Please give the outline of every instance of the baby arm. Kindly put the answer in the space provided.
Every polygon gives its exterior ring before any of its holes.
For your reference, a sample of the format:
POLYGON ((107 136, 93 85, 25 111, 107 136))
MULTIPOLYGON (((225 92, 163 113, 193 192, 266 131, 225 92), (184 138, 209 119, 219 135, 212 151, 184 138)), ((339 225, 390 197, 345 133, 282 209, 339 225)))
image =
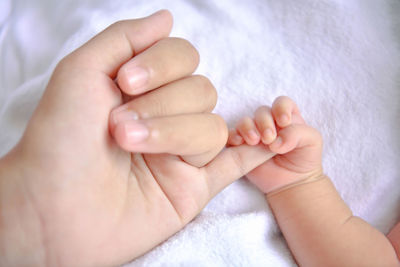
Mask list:
POLYGON ((265 106, 260 108, 255 112, 254 119, 246 118, 240 120, 235 130, 230 131, 228 143, 235 146, 244 143, 251 145, 255 145, 262 141, 276 156, 258 167, 247 175, 248 179, 263 191, 284 236, 296 260, 300 266, 399 266, 395 250, 387 237, 361 219, 354 216, 349 208, 344 202, 327 176, 323 174, 321 161, 322 147, 322 139, 319 133, 305 123, 295 103, 287 97, 279 97, 270 108, 265 106))

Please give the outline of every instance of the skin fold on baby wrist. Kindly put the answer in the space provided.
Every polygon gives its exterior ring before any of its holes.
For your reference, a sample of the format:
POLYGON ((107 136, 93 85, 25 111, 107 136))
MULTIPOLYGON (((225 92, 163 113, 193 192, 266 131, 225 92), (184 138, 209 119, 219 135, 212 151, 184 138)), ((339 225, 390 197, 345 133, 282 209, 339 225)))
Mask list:
POLYGON ((275 195, 279 194, 289 189, 300 186, 304 184, 312 183, 320 180, 328 178, 324 173, 322 169, 322 168, 305 175, 303 178, 298 179, 295 181, 291 183, 284 185, 281 186, 266 193, 266 197, 271 197, 275 195))

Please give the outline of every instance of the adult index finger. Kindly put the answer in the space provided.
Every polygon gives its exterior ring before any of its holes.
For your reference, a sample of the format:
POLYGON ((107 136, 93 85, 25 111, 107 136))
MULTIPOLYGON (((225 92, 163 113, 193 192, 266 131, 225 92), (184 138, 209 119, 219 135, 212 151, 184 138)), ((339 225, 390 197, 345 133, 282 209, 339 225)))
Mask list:
POLYGON ((171 13, 166 10, 161 10, 147 17, 138 19, 119 21, 113 24, 100 33, 62 60, 62 64, 71 67, 99 71, 104 73, 114 79, 120 66, 139 53, 161 39, 168 36, 171 30, 173 21, 171 13))

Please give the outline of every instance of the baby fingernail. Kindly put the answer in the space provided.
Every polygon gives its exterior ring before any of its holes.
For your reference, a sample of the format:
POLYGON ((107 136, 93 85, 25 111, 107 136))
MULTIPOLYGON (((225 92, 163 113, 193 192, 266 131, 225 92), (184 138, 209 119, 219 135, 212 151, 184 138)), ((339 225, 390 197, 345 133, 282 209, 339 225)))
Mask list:
POLYGON ((250 130, 248 133, 249 138, 252 139, 257 139, 258 137, 257 133, 253 130, 250 130))
POLYGON ((142 89, 147 83, 149 78, 149 74, 147 70, 143 68, 135 66, 129 66, 128 64, 125 68, 125 70, 128 82, 130 88, 129 89, 133 91, 131 92, 137 93, 141 93, 140 89, 142 89))
POLYGON ((138 115, 135 111, 128 109, 129 108, 125 105, 123 105, 114 110, 111 115, 112 116, 112 120, 115 125, 119 123, 132 120, 136 120, 140 117, 138 115))
POLYGON ((243 140, 241 136, 237 134, 236 134, 232 137, 232 141, 236 144, 239 144, 243 142, 243 140))
POLYGON ((129 144, 136 144, 142 142, 147 139, 149 135, 149 131, 145 125, 137 121, 133 121, 125 123, 124 128, 126 137, 129 144))
POLYGON ((281 124, 284 124, 285 125, 289 123, 290 121, 289 116, 285 114, 284 114, 280 116, 280 120, 281 124))
POLYGON ((268 128, 268 130, 267 128, 264 132, 264 138, 267 140, 271 140, 271 142, 274 138, 274 134, 272 130, 268 128))

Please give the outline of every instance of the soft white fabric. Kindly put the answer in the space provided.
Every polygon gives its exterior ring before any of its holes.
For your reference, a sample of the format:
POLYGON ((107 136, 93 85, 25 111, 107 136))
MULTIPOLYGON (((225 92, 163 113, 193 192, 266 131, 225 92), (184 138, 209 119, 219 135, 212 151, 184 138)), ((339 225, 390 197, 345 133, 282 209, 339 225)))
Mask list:
MULTIPOLYGON (((0 155, 5 154, 18 140, 43 91, 57 61, 105 27, 116 20, 143 16, 162 8, 170 8, 175 18, 175 26, 172 35, 187 38, 199 49, 201 62, 198 72, 209 76, 218 90, 219 98, 216 112, 222 115, 231 125, 244 114, 250 115, 259 104, 270 104, 278 95, 287 95, 296 100, 308 122, 322 132, 325 141, 324 164, 326 172, 333 180, 342 196, 356 214, 386 233, 399 218, 400 212, 400 82, 400 37, 397 17, 400 12, 400 0, 278 0, 230 1, 194 0, 190 1, 136 0, 61 1, 43 0, 32 1, 16 0, 0 0, 0 155)), ((283 238, 263 197, 251 184, 242 179, 227 188, 211 202, 201 214, 181 231, 150 252, 134 261, 127 266, 291 266, 295 265, 283 238)))

